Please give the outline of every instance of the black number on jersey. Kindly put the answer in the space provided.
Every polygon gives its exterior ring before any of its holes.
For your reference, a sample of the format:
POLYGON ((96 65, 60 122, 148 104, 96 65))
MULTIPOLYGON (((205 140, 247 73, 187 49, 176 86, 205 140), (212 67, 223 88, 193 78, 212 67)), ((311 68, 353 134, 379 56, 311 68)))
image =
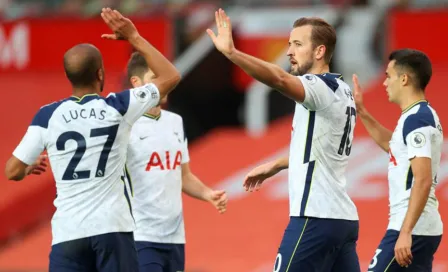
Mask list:
POLYGON ((350 139, 350 135, 352 130, 352 116, 355 116, 354 123, 356 120, 356 112, 355 108, 351 107, 347 107, 346 110, 347 119, 346 122, 344 129, 344 133, 342 137, 338 152, 339 156, 344 154, 344 150, 345 148, 345 153, 347 156, 350 155, 351 151, 352 144, 350 139))
MULTIPOLYGON (((56 144, 57 150, 61 151, 65 150, 65 143, 69 140, 73 140, 77 142, 77 148, 66 169, 63 175, 62 180, 72 180, 85 179, 90 177, 90 170, 79 171, 75 171, 84 154, 86 150, 86 141, 85 137, 81 134, 77 132, 73 131, 69 131, 62 134, 58 137, 56 144)), ((113 126, 93 129, 91 131, 90 137, 108 136, 101 153, 96 172, 94 177, 100 177, 104 176, 108 158, 110 152, 118 130, 118 124, 113 126)))

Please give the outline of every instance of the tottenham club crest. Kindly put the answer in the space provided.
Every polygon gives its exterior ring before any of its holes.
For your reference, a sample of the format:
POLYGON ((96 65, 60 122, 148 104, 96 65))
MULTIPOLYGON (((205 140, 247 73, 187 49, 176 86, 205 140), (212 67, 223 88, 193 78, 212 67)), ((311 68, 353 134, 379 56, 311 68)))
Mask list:
POLYGON ((411 143, 413 147, 419 148, 425 145, 426 141, 425 135, 419 132, 416 132, 412 134, 411 139, 411 143))

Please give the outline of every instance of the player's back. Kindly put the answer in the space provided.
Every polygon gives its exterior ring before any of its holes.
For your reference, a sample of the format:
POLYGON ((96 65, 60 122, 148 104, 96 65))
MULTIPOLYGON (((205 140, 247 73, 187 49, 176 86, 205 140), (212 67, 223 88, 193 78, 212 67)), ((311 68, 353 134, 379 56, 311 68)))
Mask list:
POLYGON ((289 172, 290 210, 291 216, 307 216, 321 218, 327 218, 353 220, 358 220, 356 207, 348 195, 346 189, 346 179, 345 174, 351 149, 356 116, 356 109, 350 88, 343 80, 340 74, 327 73, 320 75, 305 75, 299 77, 305 89, 305 99, 303 103, 297 103, 294 116, 290 149, 289 172))
MULTIPOLYGON (((53 244, 113 232, 130 232, 134 230, 134 222, 128 194, 125 184, 124 166, 129 135, 132 124, 150 107, 156 105, 159 100, 159 94, 156 86, 152 84, 143 87, 112 94, 105 98, 95 94, 87 95, 81 98, 73 97, 47 105, 41 108, 33 120, 22 143, 27 143, 26 137, 30 137, 41 142, 41 146, 47 150, 48 155, 56 183, 57 195, 54 204, 57 208, 52 220, 53 244)), ((26 144, 21 144, 15 152, 19 154, 26 149, 26 144)))

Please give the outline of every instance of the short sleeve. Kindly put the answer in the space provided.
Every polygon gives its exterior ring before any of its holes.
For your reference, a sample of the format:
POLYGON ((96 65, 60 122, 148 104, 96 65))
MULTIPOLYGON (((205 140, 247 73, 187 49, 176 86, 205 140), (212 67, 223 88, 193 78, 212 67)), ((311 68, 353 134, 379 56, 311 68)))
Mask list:
POLYGON ((412 131, 406 136, 406 140, 408 153, 408 158, 411 159, 417 157, 423 157, 432 158, 431 154, 432 154, 431 143, 432 145, 432 133, 433 127, 423 127, 416 129, 412 131))
POLYGON ((45 149, 44 136, 46 129, 39 126, 30 125, 25 135, 22 139, 20 143, 16 148, 13 153, 14 156, 25 164, 29 165, 33 164, 38 157, 45 149))
POLYGON ((420 113, 420 111, 415 114, 409 115, 404 122, 403 127, 403 136, 404 142, 407 147, 408 151, 408 158, 411 159, 415 157, 426 157, 431 158, 431 149, 432 139, 433 133, 435 129, 435 123, 432 113, 423 110, 420 113))
POLYGON ((338 89, 339 85, 335 78, 328 78, 322 75, 306 74, 298 77, 301 81, 304 87, 305 93, 305 98, 302 103, 307 109, 312 110, 321 110, 327 107, 335 100, 335 96, 334 92, 338 89))
POLYGON ((155 84, 151 83, 143 86, 123 91, 119 93, 112 93, 106 98, 106 102, 111 106, 115 108, 124 118, 131 125, 137 121, 147 110, 156 106, 159 104, 160 94, 158 89, 155 84))

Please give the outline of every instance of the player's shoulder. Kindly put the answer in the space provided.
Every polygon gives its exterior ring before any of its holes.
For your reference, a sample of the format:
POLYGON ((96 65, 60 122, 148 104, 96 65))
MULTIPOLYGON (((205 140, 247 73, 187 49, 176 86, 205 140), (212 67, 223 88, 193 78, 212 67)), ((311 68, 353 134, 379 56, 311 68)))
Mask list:
POLYGON ((403 111, 402 115, 404 119, 403 128, 403 138, 406 138, 407 135, 414 130, 427 127, 428 128, 437 128, 437 120, 435 111, 432 108, 427 101, 418 101, 407 108, 403 111))
POLYGON ((54 112, 62 105, 69 100, 68 98, 57 101, 55 101, 51 103, 44 105, 40 108, 34 117, 31 123, 31 126, 38 126, 44 128, 48 128, 48 125, 49 121, 53 115, 54 112))
POLYGON ((122 116, 125 115, 128 110, 130 102, 130 91, 131 90, 127 89, 120 92, 113 92, 109 93, 105 99, 105 101, 107 105, 117 110, 122 116))
POLYGON ((405 123, 412 123, 418 121, 418 122, 435 123, 435 117, 436 115, 435 110, 430 107, 429 103, 425 100, 423 101, 419 101, 411 105, 406 109, 404 110, 402 114, 405 120, 404 119, 405 123))
POLYGON ((324 83, 328 88, 334 92, 336 92, 338 88, 339 89, 341 85, 345 87, 347 84, 345 83, 343 78, 341 74, 335 73, 326 73, 322 74, 307 74, 303 75, 303 77, 309 85, 314 85, 318 82, 324 83))

